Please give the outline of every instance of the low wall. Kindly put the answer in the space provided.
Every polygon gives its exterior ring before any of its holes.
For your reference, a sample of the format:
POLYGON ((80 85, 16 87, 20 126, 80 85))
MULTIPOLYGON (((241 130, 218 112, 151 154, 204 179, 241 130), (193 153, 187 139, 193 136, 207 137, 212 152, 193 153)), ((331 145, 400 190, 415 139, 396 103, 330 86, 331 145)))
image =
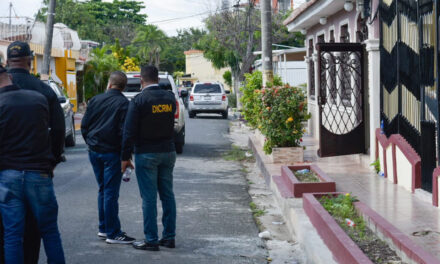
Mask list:
POLYGON ((379 160, 382 169, 386 178, 395 184, 397 184, 414 193, 416 189, 421 188, 421 161, 420 157, 407 141, 399 134, 392 135, 388 138, 383 134, 381 133, 380 129, 376 129, 376 143, 377 149, 376 156, 379 160))

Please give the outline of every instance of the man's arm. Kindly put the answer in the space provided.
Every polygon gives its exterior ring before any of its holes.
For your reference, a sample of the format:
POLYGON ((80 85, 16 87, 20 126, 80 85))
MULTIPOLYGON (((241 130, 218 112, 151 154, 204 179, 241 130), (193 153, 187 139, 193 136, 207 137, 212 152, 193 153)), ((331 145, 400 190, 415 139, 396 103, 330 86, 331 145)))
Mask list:
POLYGON ((51 144, 52 152, 56 160, 56 164, 62 161, 61 156, 64 151, 65 137, 65 124, 64 113, 61 107, 57 97, 55 93, 52 94, 54 95, 50 97, 49 106, 50 115, 50 119, 49 123, 50 129, 51 144))
POLYGON ((3 136, 6 129, 6 121, 4 120, 5 114, 2 108, 0 106, 0 146, 3 139, 3 136), (1 118, 2 117, 4 118, 1 118))
POLYGON ((81 124, 81 133, 84 140, 87 144, 87 135, 89 131, 90 120, 90 116, 93 110, 93 97, 89 102, 85 113, 82 119, 81 124))
POLYGON ((138 129, 139 125, 139 110, 135 102, 135 98, 129 104, 127 113, 124 124, 122 147, 121 160, 126 161, 130 160, 133 152, 134 144, 137 138, 138 129))

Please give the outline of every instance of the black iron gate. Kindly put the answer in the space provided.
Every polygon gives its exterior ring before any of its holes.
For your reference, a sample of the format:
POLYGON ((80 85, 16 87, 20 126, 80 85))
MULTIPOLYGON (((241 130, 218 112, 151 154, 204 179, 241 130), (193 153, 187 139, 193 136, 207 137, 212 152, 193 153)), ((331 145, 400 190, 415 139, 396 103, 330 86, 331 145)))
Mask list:
POLYGON ((381 67, 381 119, 383 123, 385 135, 398 134, 402 135, 421 157, 422 163, 422 188, 431 192, 432 187, 432 173, 438 159, 438 133, 435 128, 439 129, 438 123, 439 107, 439 92, 437 79, 439 67, 434 64, 439 61, 435 49, 438 36, 438 25, 437 20, 438 8, 434 8, 438 0, 380 0, 380 29, 381 35, 380 39, 381 67))
POLYGON ((364 92, 363 67, 364 49, 362 45, 357 43, 321 43, 317 45, 318 53, 319 77, 319 93, 318 98, 320 127, 319 125, 320 141, 320 148, 317 154, 321 157, 335 156, 362 153, 365 152, 364 92))

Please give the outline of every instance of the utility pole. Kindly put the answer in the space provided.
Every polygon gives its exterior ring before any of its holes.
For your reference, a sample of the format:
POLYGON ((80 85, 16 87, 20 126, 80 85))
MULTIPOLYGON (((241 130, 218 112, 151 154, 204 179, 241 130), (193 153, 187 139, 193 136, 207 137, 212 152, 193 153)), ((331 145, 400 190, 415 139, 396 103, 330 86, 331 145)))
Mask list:
POLYGON ((9 35, 12 31, 12 2, 10 2, 9 9, 9 35))
POLYGON ((52 46, 53 32, 54 18, 55 12, 56 0, 50 0, 48 14, 47 13, 46 32, 46 36, 44 49, 43 62, 42 70, 41 74, 45 74, 47 75, 49 74, 50 64, 51 52, 52 46))
POLYGON ((271 4, 271 0, 261 0, 261 17, 262 39, 262 55, 263 77, 263 87, 265 87, 267 82, 273 82, 272 46, 272 21, 271 14, 272 16, 271 4))

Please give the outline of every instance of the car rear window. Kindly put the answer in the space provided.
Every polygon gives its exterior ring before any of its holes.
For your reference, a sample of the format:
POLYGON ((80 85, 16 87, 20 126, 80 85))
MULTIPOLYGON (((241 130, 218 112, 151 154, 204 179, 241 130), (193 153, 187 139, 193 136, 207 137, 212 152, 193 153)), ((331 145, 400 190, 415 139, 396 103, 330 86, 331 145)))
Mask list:
POLYGON ((219 84, 197 84, 194 89, 194 93, 221 93, 221 88, 219 84))
MULTIPOLYGON (((140 78, 128 78, 126 88, 125 86, 124 92, 139 92, 141 91, 141 87, 140 78)), ((170 82, 167 78, 160 78, 159 81, 159 85, 162 89, 172 91, 172 86, 170 82)))
POLYGON ((124 92, 140 92, 141 85, 140 82, 140 78, 128 78, 126 88, 125 86, 124 92))

